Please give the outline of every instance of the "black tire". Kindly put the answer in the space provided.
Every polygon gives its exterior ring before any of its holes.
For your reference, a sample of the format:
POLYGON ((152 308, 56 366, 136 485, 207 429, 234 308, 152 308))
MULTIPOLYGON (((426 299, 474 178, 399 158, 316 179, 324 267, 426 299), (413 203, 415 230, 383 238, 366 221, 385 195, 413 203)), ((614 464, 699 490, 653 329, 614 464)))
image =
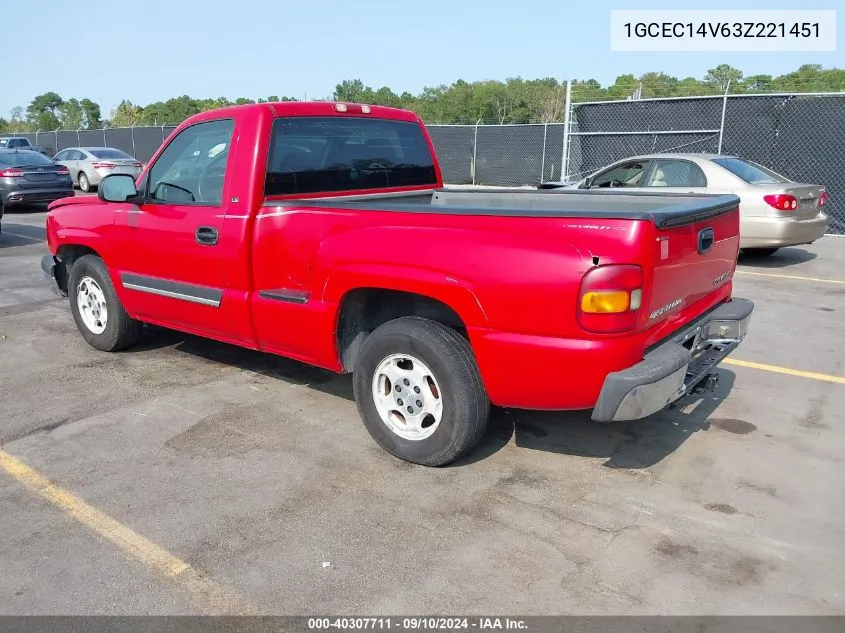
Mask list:
POLYGON ((90 181, 87 176, 84 172, 80 171, 78 175, 78 182, 80 190, 87 193, 91 190, 90 181))
POLYGON ((118 298, 104 262, 97 255, 87 254, 73 262, 68 281, 68 295, 74 320, 83 338, 93 347, 99 350, 112 352, 123 350, 135 344, 139 337, 141 324, 127 314, 118 298), (107 311, 105 329, 98 333, 93 331, 86 325, 80 312, 77 298, 80 282, 87 277, 93 279, 104 294, 107 311))
POLYGON ((747 256, 754 257, 767 257, 772 255, 779 250, 778 246, 773 248, 747 248, 742 250, 747 256))
POLYGON ((474 448, 485 434, 490 412, 490 403, 469 342, 454 330, 435 321, 417 317, 403 317, 388 322, 378 327, 367 337, 357 357, 353 373, 354 394, 359 413, 369 433, 380 446, 393 455, 408 462, 429 466, 446 466, 474 448), (392 354, 407 354, 418 359, 428 367, 440 387, 443 408, 440 422, 431 436, 419 440, 406 439, 395 433, 383 420, 376 407, 373 392, 374 375, 380 363, 392 354))

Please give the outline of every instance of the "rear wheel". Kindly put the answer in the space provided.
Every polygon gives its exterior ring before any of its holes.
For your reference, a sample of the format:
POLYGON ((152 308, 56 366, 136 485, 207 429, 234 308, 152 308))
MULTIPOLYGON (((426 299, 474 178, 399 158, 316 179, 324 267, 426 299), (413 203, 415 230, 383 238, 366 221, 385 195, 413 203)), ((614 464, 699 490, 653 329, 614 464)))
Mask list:
POLYGON ((74 262, 69 275, 68 284, 68 292, 73 318, 83 338, 93 347, 102 351, 118 351, 132 346, 138 339, 140 332, 140 323, 129 316, 118 299, 104 262, 97 255, 85 255, 74 262))
POLYGON ((86 192, 90 191, 90 182, 87 176, 84 172, 80 172, 78 176, 78 183, 81 191, 86 192))
POLYGON ((749 256, 756 257, 765 257, 773 255, 780 248, 775 247, 773 248, 749 248, 743 249, 743 252, 749 256))
POLYGON ((366 339, 357 358, 353 379, 356 404, 367 430, 380 446, 390 453, 406 461, 429 466, 445 466, 471 450, 481 439, 488 423, 490 404, 469 343, 454 330, 432 320, 415 317, 403 317, 384 324, 374 330, 366 339))

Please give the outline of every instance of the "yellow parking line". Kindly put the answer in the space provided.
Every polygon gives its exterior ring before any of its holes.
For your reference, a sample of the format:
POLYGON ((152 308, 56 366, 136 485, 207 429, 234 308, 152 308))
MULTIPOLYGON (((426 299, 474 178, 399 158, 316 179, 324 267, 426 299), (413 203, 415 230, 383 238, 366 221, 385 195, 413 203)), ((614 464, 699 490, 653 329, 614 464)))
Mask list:
POLYGON ((68 514, 77 521, 118 547, 124 552, 157 574, 175 583, 188 592, 196 605, 206 614, 220 614, 255 615, 260 614, 258 609, 237 593, 219 585, 201 575, 184 561, 53 483, 48 479, 12 455, 0 449, 0 467, 13 478, 68 514))
POLYGON ((742 367, 755 369, 821 381, 841 384, 845 384, 845 377, 836 376, 827 374, 798 370, 772 365, 734 359, 730 358, 725 358, 722 363, 742 367))
POLYGON ((763 273, 737 269, 736 272, 741 274, 758 276, 780 278, 800 280, 807 281, 824 283, 845 284, 845 281, 839 280, 828 279, 790 275, 771 273, 763 273))

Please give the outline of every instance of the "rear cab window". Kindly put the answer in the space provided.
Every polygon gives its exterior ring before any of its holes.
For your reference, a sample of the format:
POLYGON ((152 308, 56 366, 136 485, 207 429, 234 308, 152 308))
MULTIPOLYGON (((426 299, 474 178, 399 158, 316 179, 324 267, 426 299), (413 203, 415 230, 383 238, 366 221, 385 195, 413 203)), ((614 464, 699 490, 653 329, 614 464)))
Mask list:
POLYGON ((433 157, 420 124, 413 122, 350 116, 332 116, 328 117, 279 117, 273 122, 265 181, 265 196, 288 195, 387 189, 416 186, 437 186, 437 177, 433 157))
POLYGON ((726 169, 747 183, 752 184, 778 184, 791 182, 790 180, 779 174, 762 166, 752 162, 736 158, 719 158, 712 161, 726 169))

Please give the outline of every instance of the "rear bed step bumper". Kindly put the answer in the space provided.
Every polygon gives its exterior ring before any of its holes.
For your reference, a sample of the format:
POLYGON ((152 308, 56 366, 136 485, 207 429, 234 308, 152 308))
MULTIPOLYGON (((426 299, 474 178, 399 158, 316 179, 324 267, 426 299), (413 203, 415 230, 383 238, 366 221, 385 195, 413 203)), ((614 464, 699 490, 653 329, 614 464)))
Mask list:
POLYGON ((699 320, 675 334, 670 340, 649 351, 641 362, 627 369, 608 374, 591 417, 598 422, 622 421, 641 419, 659 411, 683 396, 688 394, 708 378, 719 363, 735 349, 745 337, 754 305, 747 299, 736 298, 716 308, 699 320))

